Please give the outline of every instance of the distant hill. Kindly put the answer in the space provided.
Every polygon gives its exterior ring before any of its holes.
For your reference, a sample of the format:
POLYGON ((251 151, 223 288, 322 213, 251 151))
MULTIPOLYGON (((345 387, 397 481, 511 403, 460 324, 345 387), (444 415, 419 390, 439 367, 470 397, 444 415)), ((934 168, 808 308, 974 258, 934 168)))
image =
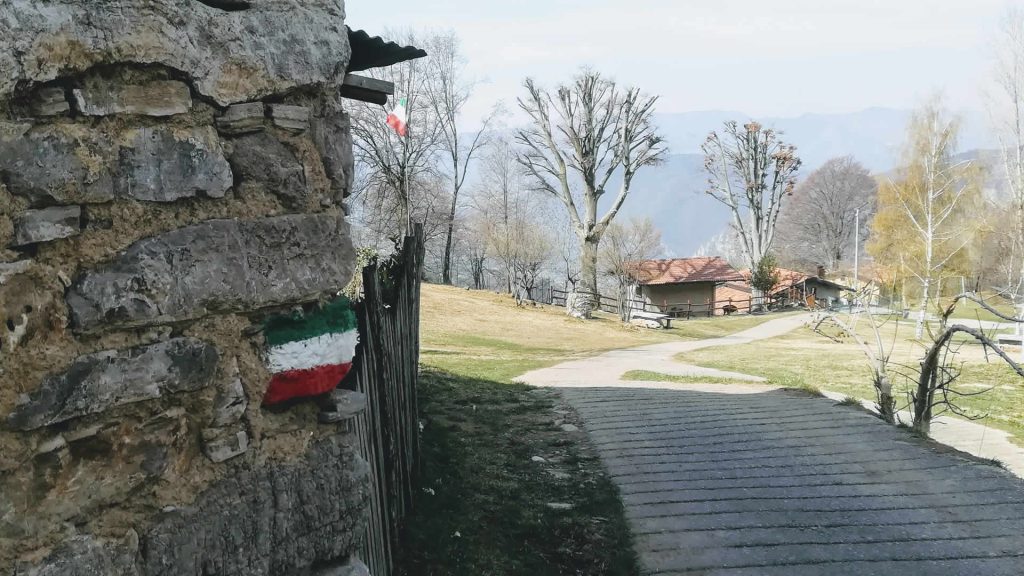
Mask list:
MULTIPOLYGON (((672 256, 690 256, 705 242, 727 226, 730 216, 727 208, 705 194, 707 176, 704 172, 700 146, 710 131, 720 129, 726 120, 748 121, 749 116, 726 110, 657 115, 655 121, 668 140, 671 154, 663 165, 640 170, 633 184, 633 192, 622 210, 623 215, 650 216, 662 232, 663 241, 672 256)), ((804 163, 800 176, 805 176, 833 156, 852 155, 874 173, 890 172, 898 163, 899 153, 910 112, 905 110, 871 108, 859 112, 844 114, 808 114, 792 118, 762 118, 761 122, 785 132, 785 140, 795 144, 804 163)), ((995 147, 990 138, 984 114, 976 112, 962 113, 963 121, 959 149, 967 150, 962 157, 981 159, 986 166, 993 167, 994 151, 974 149, 995 147)))
MULTIPOLYGON (((862 111, 842 114, 806 114, 795 117, 766 117, 757 119, 762 123, 784 132, 786 141, 795 145, 804 162, 805 172, 812 170, 834 156, 852 155, 873 172, 885 172, 897 164, 910 111, 884 108, 870 108, 862 111)), ((710 131, 720 129, 727 119, 745 123, 751 117, 741 112, 719 111, 703 111, 657 115, 655 121, 667 139, 672 152, 679 154, 700 153, 700 146, 710 131)), ((960 113, 962 121, 959 149, 995 148, 985 115, 976 111, 965 111, 960 113)))

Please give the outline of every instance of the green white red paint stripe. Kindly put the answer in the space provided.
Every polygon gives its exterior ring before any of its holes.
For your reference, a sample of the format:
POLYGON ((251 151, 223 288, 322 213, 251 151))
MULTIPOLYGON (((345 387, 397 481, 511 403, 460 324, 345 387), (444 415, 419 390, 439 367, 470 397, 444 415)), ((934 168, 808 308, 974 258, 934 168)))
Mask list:
POLYGON ((303 314, 273 317, 264 323, 264 335, 267 347, 264 357, 266 366, 273 375, 266 391, 263 402, 266 406, 295 398, 319 395, 333 390, 350 371, 358 342, 358 325, 350 302, 344 298, 339 298, 313 311, 303 314))

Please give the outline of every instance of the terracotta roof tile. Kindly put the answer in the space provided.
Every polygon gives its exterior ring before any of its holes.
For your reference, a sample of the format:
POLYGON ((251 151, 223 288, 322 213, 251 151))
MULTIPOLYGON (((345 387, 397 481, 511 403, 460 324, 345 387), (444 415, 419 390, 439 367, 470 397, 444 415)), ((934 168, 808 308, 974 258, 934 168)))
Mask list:
POLYGON ((643 285, 675 284, 679 283, 743 281, 742 275, 726 261, 719 257, 699 257, 691 258, 656 260, 647 260, 632 262, 628 264, 638 282, 643 285))

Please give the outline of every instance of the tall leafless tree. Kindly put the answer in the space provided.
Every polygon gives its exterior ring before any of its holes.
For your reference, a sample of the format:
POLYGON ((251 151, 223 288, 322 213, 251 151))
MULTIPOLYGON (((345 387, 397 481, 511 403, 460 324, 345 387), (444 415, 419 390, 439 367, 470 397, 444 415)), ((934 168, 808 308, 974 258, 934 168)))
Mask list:
MULTIPOLYGON (((754 271, 774 243, 777 222, 784 198, 793 192, 796 174, 802 163, 795 153, 795 147, 781 141, 778 133, 755 122, 739 126, 734 120, 725 124, 724 133, 711 132, 702 146, 705 157, 705 168, 709 175, 707 193, 730 209, 733 227, 740 236, 747 267, 754 271)), ((753 296, 758 299, 763 296, 755 288, 753 296)))
POLYGON ((517 132, 517 139, 525 151, 518 157, 537 189, 559 199, 564 206, 580 245, 581 280, 571 301, 570 313, 587 318, 596 305, 598 248, 603 235, 629 195, 633 178, 639 169, 659 162, 666 149, 651 120, 657 98, 641 95, 638 88, 621 88, 614 82, 593 71, 583 71, 571 84, 560 86, 554 95, 528 78, 524 84, 528 94, 517 102, 530 118, 530 126, 517 132), (599 218, 598 203, 616 174, 618 178, 618 191, 607 212, 599 218), (578 187, 580 193, 574 193, 574 184, 578 187))
MULTIPOLYGON (((414 200, 417 194, 412 188, 420 183, 432 181, 437 172, 436 161, 443 133, 440 120, 428 96, 428 88, 437 70, 426 59, 414 59, 390 67, 370 69, 367 73, 373 77, 395 83, 396 98, 406 97, 408 131, 405 137, 398 136, 385 122, 387 109, 373 104, 354 102, 351 109, 354 150, 357 163, 362 165, 365 178, 361 193, 381 196, 371 202, 383 206, 392 206, 397 210, 400 227, 395 233, 410 232, 415 211, 414 200)), ((411 32, 388 34, 408 45, 423 45, 424 39, 411 32)))
POLYGON ((629 321, 629 288, 633 284, 636 271, 634 262, 658 257, 664 250, 661 241, 661 234, 650 217, 639 218, 629 218, 625 223, 613 223, 607 230, 599 251, 600 272, 613 282, 619 304, 620 320, 629 321))
POLYGON ((440 147, 445 158, 451 194, 451 200, 441 273, 443 283, 450 284, 452 280, 452 249, 456 216, 461 191, 465 183, 470 164, 481 147, 485 144, 488 130, 497 112, 497 108, 485 117, 476 131, 468 134, 461 130, 460 123, 463 110, 472 93, 475 83, 464 78, 464 59, 460 52, 458 39, 452 32, 430 37, 426 43, 430 66, 426 79, 426 97, 438 122, 440 147))
POLYGON ((1020 315, 1024 317, 1024 10, 1018 7, 1010 7, 1004 15, 996 41, 996 64, 995 77, 998 89, 992 104, 991 110, 1000 144, 1004 168, 1011 193, 1009 211, 1013 217, 1008 230, 996 230, 1006 236, 1004 243, 1008 252, 1000 267, 1004 274, 999 291, 1016 302, 1020 315))
POLYGON ((795 188, 793 195, 783 206, 778 223, 778 252, 783 263, 794 263, 804 266, 823 265, 829 270, 837 270, 860 242, 866 238, 869 229, 867 223, 873 214, 878 185, 866 168, 850 156, 831 159, 812 173, 795 188), (858 209, 860 218, 861 230, 855 230, 858 209))

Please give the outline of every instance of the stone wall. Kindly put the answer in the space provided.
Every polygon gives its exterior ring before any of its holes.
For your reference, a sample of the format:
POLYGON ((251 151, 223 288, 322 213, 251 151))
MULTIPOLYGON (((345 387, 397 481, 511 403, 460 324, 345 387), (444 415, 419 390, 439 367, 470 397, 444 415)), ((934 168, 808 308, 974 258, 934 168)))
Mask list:
POLYGON ((348 120, 336 92, 350 55, 341 0, 4 0, 0 13, 0 432, 0 573, 37 576, 64 574, 166 576, 346 574, 359 572, 350 555, 359 547, 367 499, 367 469, 344 422, 320 423, 313 402, 273 411, 260 407, 269 376, 260 359, 262 318, 331 297, 350 280, 355 262, 342 202, 351 185, 352 159, 348 120))

